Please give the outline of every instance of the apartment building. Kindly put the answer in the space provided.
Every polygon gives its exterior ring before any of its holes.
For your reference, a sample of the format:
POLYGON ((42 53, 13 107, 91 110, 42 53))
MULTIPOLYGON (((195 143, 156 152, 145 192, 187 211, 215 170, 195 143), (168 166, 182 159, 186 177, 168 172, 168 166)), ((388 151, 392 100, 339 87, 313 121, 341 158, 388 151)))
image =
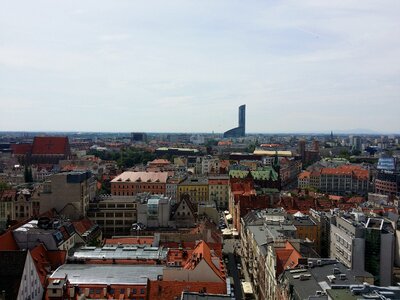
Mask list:
POLYGON ((208 178, 200 177, 190 177, 185 180, 179 184, 178 189, 178 195, 177 200, 180 201, 183 194, 189 195, 190 199, 194 204, 208 202, 209 200, 209 185, 208 178))
POLYGON ((392 273, 394 261, 395 233, 391 223, 382 218, 368 218, 361 213, 356 213, 352 214, 343 214, 332 219, 331 230, 331 242, 330 247, 331 257, 337 259, 349 268, 359 271, 366 271, 374 275, 375 284, 380 285, 390 285, 392 281, 392 273))
POLYGON ((220 176, 222 177, 209 177, 208 181, 209 187, 209 199, 215 202, 218 208, 222 210, 223 209, 227 209, 228 207, 230 187, 229 184, 229 177, 224 177, 220 176))
POLYGON ((129 196, 118 196, 110 195, 97 197, 96 201, 90 203, 87 215, 90 219, 99 225, 105 236, 122 235, 129 235, 132 227, 132 224, 137 222, 137 206, 138 198, 142 195, 129 196))
POLYGON ((85 216, 89 206, 89 202, 95 198, 96 192, 96 181, 90 172, 67 172, 63 173, 60 173, 50 176, 48 180, 43 183, 42 190, 40 194, 40 214, 55 208, 59 213, 67 205, 72 205, 76 212, 70 217, 78 219, 81 216, 85 216))
POLYGON ((340 195, 353 194, 359 194, 366 195, 370 189, 369 176, 369 170, 363 168, 355 165, 341 165, 334 168, 323 168, 309 172, 305 171, 299 174, 298 179, 298 188, 305 188, 309 186, 315 188, 324 193, 340 195))
POLYGON ((166 194, 166 185, 168 176, 168 172, 135 172, 127 171, 119 175, 111 181, 111 194, 117 196, 132 196, 139 193, 147 192, 153 194, 166 194))

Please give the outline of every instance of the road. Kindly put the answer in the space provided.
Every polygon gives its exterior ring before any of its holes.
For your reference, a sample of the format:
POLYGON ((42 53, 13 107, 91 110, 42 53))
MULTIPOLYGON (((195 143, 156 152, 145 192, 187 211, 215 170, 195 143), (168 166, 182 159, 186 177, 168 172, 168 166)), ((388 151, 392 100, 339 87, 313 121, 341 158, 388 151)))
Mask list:
POLYGON ((228 264, 226 264, 226 267, 228 271, 228 276, 232 277, 234 281, 234 287, 235 299, 239 300, 243 299, 241 286, 240 275, 237 265, 238 264, 240 260, 236 260, 234 253, 234 248, 237 247, 238 241, 239 240, 231 239, 225 239, 224 242, 223 248, 223 252, 228 258, 228 264))

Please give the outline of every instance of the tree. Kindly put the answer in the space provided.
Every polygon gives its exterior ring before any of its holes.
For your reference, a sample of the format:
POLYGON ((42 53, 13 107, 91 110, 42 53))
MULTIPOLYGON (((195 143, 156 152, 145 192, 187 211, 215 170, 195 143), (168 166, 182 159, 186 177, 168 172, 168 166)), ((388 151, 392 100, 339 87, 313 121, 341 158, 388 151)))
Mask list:
POLYGON ((1 192, 3 191, 11 188, 7 183, 1 182, 0 183, 0 192, 1 192))
POLYGON ((33 181, 32 171, 30 167, 28 169, 28 166, 25 166, 24 177, 26 183, 34 182, 33 181))

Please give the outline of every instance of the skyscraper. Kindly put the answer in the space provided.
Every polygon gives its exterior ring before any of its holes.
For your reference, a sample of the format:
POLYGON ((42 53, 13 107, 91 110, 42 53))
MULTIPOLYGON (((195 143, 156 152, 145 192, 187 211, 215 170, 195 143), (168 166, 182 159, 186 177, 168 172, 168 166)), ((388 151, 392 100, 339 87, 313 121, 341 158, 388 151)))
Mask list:
POLYGON ((245 123, 246 105, 241 105, 239 108, 239 113, 238 117, 239 121, 238 127, 234 128, 229 130, 224 133, 224 138, 237 137, 244 137, 245 135, 245 123))

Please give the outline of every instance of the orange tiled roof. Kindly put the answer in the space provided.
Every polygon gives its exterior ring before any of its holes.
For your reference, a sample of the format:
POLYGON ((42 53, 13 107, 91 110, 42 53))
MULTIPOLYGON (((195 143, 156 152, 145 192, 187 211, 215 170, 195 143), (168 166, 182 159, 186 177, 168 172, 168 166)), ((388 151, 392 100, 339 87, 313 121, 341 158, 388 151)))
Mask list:
POLYGON ((333 195, 329 195, 328 198, 333 201, 340 201, 344 198, 341 196, 333 195))
POLYGON ((359 204, 365 202, 365 199, 362 197, 354 196, 356 197, 352 197, 346 202, 349 203, 355 203, 359 204))
POLYGON ((204 260, 218 277, 223 281, 225 281, 225 275, 223 271, 222 270, 222 263, 220 260, 220 265, 219 269, 214 263, 213 264, 211 251, 210 249, 206 242, 202 241, 200 241, 195 248, 183 267, 185 269, 187 269, 192 270, 196 268, 198 264, 201 260, 204 260))
POLYGON ((301 254, 294 248, 290 242, 286 242, 285 247, 286 248, 275 248, 275 251, 277 259, 277 266, 276 275, 278 276, 286 269, 291 268, 295 268, 298 264, 298 259, 301 258, 301 254))
POLYGON ((349 176, 353 175, 358 178, 361 179, 368 179, 369 175, 369 171, 359 166, 351 165, 344 165, 334 168, 322 168, 321 170, 321 174, 326 175, 338 175, 349 176))
POLYGON ((149 165, 167 165, 171 163, 166 159, 154 159, 153 161, 149 162, 149 165))
POLYGON ((301 179, 310 178, 311 172, 307 171, 304 171, 298 175, 298 179, 301 179))
POLYGON ((218 146, 227 146, 232 145, 232 142, 230 141, 219 141, 218 144, 218 146))
POLYGON ((230 165, 230 161, 228 160, 220 160, 219 164, 220 166, 220 168, 225 169, 227 169, 230 165))

